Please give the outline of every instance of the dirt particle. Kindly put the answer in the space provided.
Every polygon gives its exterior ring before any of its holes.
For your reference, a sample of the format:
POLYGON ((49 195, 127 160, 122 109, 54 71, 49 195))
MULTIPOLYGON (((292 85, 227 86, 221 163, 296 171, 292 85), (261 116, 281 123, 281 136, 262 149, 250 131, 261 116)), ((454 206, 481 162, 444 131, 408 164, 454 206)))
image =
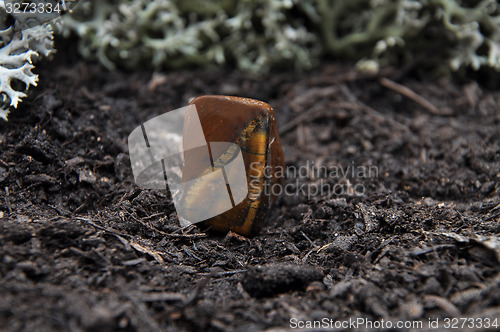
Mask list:
POLYGON ((260 265, 249 268, 247 272, 241 281, 244 288, 249 294, 255 297, 270 297, 280 293, 296 290, 305 290, 308 285, 313 281, 322 280, 323 276, 321 270, 311 265, 272 264, 260 265))

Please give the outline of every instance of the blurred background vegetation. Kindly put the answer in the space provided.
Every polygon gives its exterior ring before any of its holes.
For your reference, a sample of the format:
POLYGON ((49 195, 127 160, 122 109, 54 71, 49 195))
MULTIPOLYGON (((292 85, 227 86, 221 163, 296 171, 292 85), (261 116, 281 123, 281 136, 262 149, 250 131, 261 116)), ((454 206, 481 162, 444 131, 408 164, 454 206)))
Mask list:
POLYGON ((309 69, 317 65, 323 59, 341 59, 357 63, 361 69, 375 71, 383 65, 406 65, 418 61, 442 74, 465 67, 476 70, 484 66, 500 71, 500 5, 494 0, 348 0, 169 0, 93 0, 79 3, 76 14, 64 17, 65 35, 76 34, 79 38, 80 52, 87 57, 96 58, 108 68, 121 66, 133 69, 146 65, 175 68, 193 65, 230 65, 251 73, 264 73, 275 67, 309 69))
MULTIPOLYGON (((456 73, 470 73, 479 70, 496 75, 500 68, 500 6, 496 0, 214 0, 88 0, 79 2, 73 13, 62 17, 62 25, 56 24, 56 32, 67 38, 76 39, 79 51, 85 58, 97 60, 109 69, 124 68, 131 70, 217 66, 236 68, 256 76, 278 69, 308 70, 317 66, 323 61, 340 60, 355 64, 359 70, 375 73, 382 67, 389 65, 416 69, 432 79, 456 73)), ((8 107, 15 107, 26 91, 16 92, 19 88, 13 88, 11 81, 24 81, 24 91, 31 85, 36 85, 37 76, 31 73, 32 61, 51 53, 53 46, 51 39, 54 24, 36 27, 43 32, 29 33, 8 29, 9 22, 0 2, 0 12, 3 16, 0 28, 0 74, 2 81, 0 89, 3 99, 0 116, 6 117, 8 107), (38 52, 42 43, 44 52, 38 52)))

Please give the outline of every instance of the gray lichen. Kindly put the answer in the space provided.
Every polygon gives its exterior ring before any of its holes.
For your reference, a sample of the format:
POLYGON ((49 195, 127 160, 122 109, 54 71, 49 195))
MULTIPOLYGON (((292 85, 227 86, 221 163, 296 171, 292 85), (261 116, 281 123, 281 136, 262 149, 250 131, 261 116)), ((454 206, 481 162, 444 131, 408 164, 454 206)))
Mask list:
POLYGON ((189 0, 132 0, 112 1, 93 0, 80 5, 78 16, 66 17, 67 35, 72 31, 81 37, 80 50, 85 56, 96 57, 110 69, 118 65, 133 68, 149 63, 156 67, 181 67, 192 64, 203 65, 233 63, 239 68, 254 73, 262 73, 277 65, 288 65, 297 68, 311 68, 325 56, 360 61, 360 67, 372 70, 395 61, 398 55, 408 62, 428 51, 436 64, 445 65, 454 70, 469 66, 475 69, 485 66, 500 70, 500 5, 494 0, 471 1, 463 0, 348 0, 219 0, 213 1, 189 0))
POLYGON ((182 0, 141 0, 101 1, 95 0, 80 4, 76 15, 65 17, 64 22, 68 33, 75 32, 80 38, 80 51, 86 56, 96 56, 107 68, 113 68, 117 65, 133 68, 146 64, 151 64, 156 67, 166 66, 176 68, 192 64, 201 65, 235 63, 237 67, 250 72, 259 73, 264 72, 279 63, 286 63, 301 68, 311 68, 318 59, 321 47, 316 36, 304 26, 302 19, 294 19, 290 12, 297 7, 298 0, 220 0, 216 1, 182 0))
POLYGON ((39 26, 11 34, 8 29, 0 32, 0 92, 2 99, 0 102, 0 118, 7 119, 10 107, 17 108, 18 105, 22 98, 26 97, 26 93, 30 86, 37 86, 38 76, 31 71, 34 67, 33 62, 39 55, 47 56, 53 51, 52 44, 52 28, 48 25, 44 26, 39 26), (24 87, 19 87, 14 85, 16 81, 24 83, 24 87))
POLYGON ((494 0, 471 1, 457 0, 425 0, 421 1, 407 0, 362 0, 340 1, 315 0, 313 8, 317 14, 315 20, 321 30, 327 52, 338 57, 357 58, 363 56, 360 67, 370 67, 394 63, 394 54, 403 55, 408 63, 419 56, 425 56, 428 61, 432 61, 441 65, 447 63, 452 70, 469 66, 476 70, 483 66, 491 67, 496 70, 500 70, 499 50, 500 46, 500 5, 494 0))
POLYGON ((450 64, 453 69, 457 69, 464 65, 470 65, 474 69, 478 69, 482 66, 488 66, 500 71, 500 4, 495 0, 484 0, 479 2, 475 7, 469 8, 463 7, 458 3, 454 1, 438 0, 433 0, 430 2, 438 7, 437 16, 443 23, 447 30, 451 32, 454 36, 456 46, 451 53, 450 64), (483 47, 487 50, 482 55, 479 50, 483 47))
POLYGON ((26 20, 32 19, 33 15, 23 15, 22 19, 16 20, 13 23, 7 22, 8 15, 5 9, 5 4, 13 1, 2 1, 0 4, 0 94, 1 98, 0 103, 0 118, 7 120, 10 108, 16 108, 24 97, 31 86, 36 86, 38 81, 38 76, 32 72, 34 68, 33 62, 41 57, 45 57, 54 51, 53 44, 53 29, 51 25, 47 23, 39 24, 29 28, 26 27, 26 20))

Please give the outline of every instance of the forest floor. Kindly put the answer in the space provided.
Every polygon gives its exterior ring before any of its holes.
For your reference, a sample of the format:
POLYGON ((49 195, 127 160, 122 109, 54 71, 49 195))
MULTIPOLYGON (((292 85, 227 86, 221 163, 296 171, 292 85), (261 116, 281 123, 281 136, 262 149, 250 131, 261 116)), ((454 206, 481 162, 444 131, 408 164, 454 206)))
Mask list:
MULTIPOLYGON (((283 72, 256 79, 235 71, 212 69, 137 73, 109 72, 98 66, 63 54, 39 66, 40 84, 0 127, 0 331, 279 331, 327 320, 334 331, 342 323, 363 318, 376 324, 414 324, 405 330, 440 330, 466 317, 471 330, 484 330, 487 322, 500 324, 500 92, 486 90, 473 81, 458 84, 446 79, 436 82, 420 82, 391 67, 374 76, 357 73, 353 67, 332 63, 306 74, 283 72), (209 94, 238 95, 268 102, 276 110, 287 167, 309 167, 310 173, 286 180, 298 193, 283 195, 273 208, 263 232, 249 238, 214 233, 202 226, 181 230, 168 192, 140 189, 133 181, 126 139, 132 130, 148 119, 188 104, 191 97, 209 94), (314 173, 312 165, 336 171, 327 177, 314 173)), ((369 330, 369 324, 349 325, 350 329, 369 330)))

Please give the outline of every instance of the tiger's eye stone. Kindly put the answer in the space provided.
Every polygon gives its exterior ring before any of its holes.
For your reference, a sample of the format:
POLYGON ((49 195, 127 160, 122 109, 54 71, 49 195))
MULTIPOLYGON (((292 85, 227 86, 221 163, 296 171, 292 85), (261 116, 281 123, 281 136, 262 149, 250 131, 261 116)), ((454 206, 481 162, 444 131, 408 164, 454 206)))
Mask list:
MULTIPOLYGON (((248 188, 248 194, 240 203, 223 213, 205 221, 212 229, 223 232, 232 231, 247 236, 259 232, 265 223, 270 208, 277 198, 273 193, 271 186, 282 183, 282 177, 277 177, 276 173, 279 169, 284 170, 284 159, 276 121, 275 112, 269 104, 248 98, 221 96, 202 96, 195 99, 190 103, 195 105, 207 143, 219 142, 219 148, 211 151, 212 164, 216 167, 218 163, 225 163, 231 156, 230 150, 232 144, 227 144, 227 148, 221 147, 220 142, 234 143, 240 147, 246 171, 248 188)), ((202 170, 199 165, 207 165, 198 159, 200 154, 185 157, 186 163, 183 176, 191 178, 205 174, 211 170, 202 170)), ((196 191, 190 196, 188 204, 196 204, 197 195, 211 195, 210 189, 196 191)), ((189 121, 185 122, 184 132, 189 132, 189 121)))

